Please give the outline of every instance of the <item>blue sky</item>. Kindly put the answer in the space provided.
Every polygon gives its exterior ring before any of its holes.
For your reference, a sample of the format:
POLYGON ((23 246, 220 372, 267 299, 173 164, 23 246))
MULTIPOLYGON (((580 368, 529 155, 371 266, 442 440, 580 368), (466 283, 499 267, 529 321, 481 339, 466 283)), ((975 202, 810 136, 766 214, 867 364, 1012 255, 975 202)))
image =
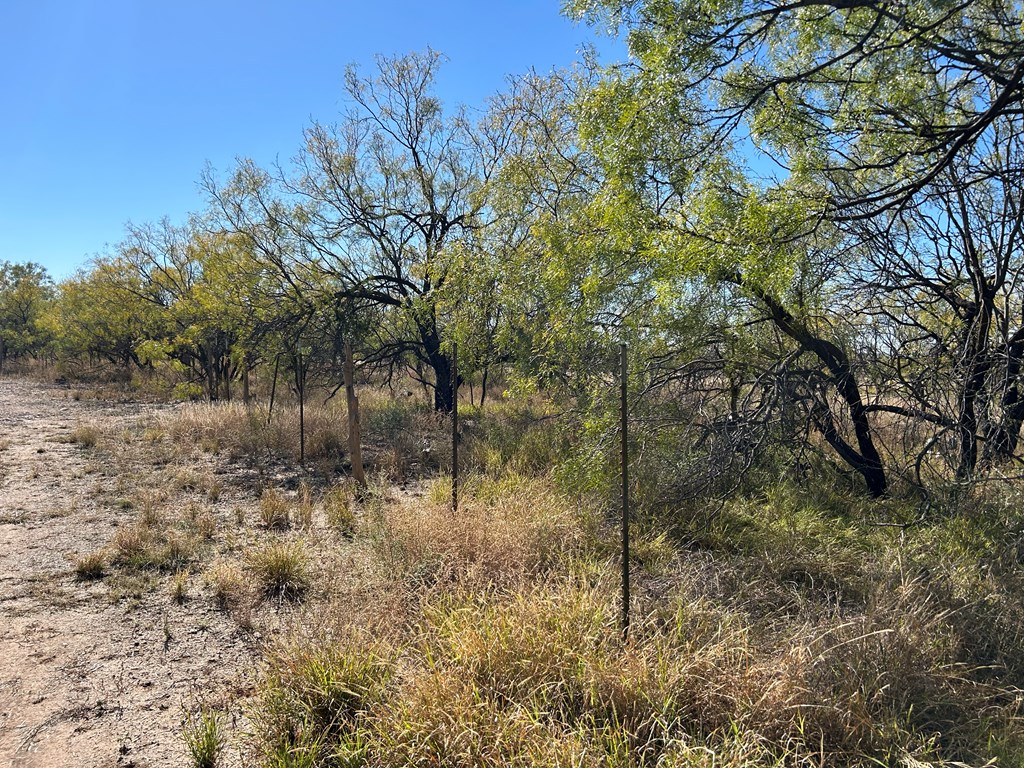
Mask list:
MULTIPOLYGON (((415 2, 411 0, 247 2, 212 0, 4 0, 0 5, 0 229, 0 261, 36 261, 60 279, 121 238, 126 221, 141 223, 167 215, 177 222, 205 204, 196 182, 206 160, 223 173, 242 155, 266 163, 291 157, 300 145, 302 130, 311 120, 332 121, 344 106, 342 83, 345 66, 354 62, 369 73, 375 54, 399 54, 431 47, 450 57, 440 76, 439 93, 447 104, 481 105, 487 96, 501 88, 507 75, 564 66, 577 59, 581 44, 595 40, 591 32, 560 17, 558 0, 415 2)), ((619 48, 605 39, 602 47, 619 48)))

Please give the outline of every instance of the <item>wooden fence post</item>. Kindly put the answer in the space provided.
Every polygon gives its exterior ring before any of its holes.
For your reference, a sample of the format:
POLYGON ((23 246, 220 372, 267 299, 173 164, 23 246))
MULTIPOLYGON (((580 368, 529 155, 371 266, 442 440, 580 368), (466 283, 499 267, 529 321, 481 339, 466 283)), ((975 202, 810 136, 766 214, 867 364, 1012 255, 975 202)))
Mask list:
POLYGON ((352 477, 360 486, 365 487, 366 483, 361 453, 361 425, 359 413, 358 398, 355 393, 354 382, 354 364, 352 348, 350 343, 346 342, 344 350, 345 356, 344 370, 343 374, 346 394, 348 421, 348 440, 352 477))

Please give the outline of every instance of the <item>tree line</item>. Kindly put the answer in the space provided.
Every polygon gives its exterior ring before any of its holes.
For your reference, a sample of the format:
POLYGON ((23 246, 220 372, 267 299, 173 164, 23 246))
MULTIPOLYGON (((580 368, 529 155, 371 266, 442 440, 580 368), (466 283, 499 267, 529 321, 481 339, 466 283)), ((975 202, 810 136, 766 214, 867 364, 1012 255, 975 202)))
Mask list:
POLYGON ((99 359, 126 370, 161 370, 177 378, 183 394, 228 399, 257 370, 279 365, 337 387, 344 344, 353 344, 365 370, 420 381, 438 412, 452 409, 452 348, 458 342, 460 376, 480 384, 482 404, 494 377, 571 405, 578 434, 599 443, 611 433, 616 343, 627 342, 634 358, 631 400, 648 469, 665 499, 723 493, 757 472, 842 479, 871 496, 916 493, 1017 473, 1024 411, 1024 313, 1022 229, 1024 47, 1021 10, 1016 4, 843 1, 578 0, 567 6, 568 15, 627 37, 630 58, 608 67, 588 56, 569 71, 518 77, 480 109, 446 110, 433 90, 444 58, 434 51, 378 60, 373 74, 347 70, 347 109, 336 123, 311 125, 293 162, 266 168, 244 159, 224 177, 208 168, 201 179, 209 205, 180 224, 164 221, 128 227, 123 242, 56 286, 37 265, 6 264, 0 276, 0 358, 45 354, 70 364, 99 359))

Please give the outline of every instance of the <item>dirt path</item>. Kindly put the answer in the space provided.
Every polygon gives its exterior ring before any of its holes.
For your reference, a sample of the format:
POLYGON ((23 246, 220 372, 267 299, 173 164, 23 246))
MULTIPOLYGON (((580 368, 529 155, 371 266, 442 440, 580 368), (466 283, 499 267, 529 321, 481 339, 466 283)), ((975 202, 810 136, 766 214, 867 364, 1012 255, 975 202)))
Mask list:
MULTIPOLYGON (((14 379, 0 379, 0 766, 171 766, 188 764, 180 730, 183 708, 242 685, 256 658, 251 639, 212 605, 197 599, 176 605, 166 589, 143 590, 132 596, 117 595, 106 580, 84 581, 74 578, 74 559, 107 545, 117 527, 133 519, 133 461, 145 461, 128 446, 119 461, 68 441, 75 428, 91 423, 103 435, 133 434, 160 406, 74 400, 67 389, 14 379)), ((240 758, 228 754, 228 764, 240 758)))

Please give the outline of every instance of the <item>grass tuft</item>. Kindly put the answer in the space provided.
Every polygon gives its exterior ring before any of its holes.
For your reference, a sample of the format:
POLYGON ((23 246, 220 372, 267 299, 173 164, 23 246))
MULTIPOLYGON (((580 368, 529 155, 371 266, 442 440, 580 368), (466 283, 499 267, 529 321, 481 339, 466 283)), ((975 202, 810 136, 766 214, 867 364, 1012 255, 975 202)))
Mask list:
POLYGON ((260 549, 248 553, 246 559, 247 566, 255 578, 261 591, 265 596, 286 599, 296 599, 302 596, 310 586, 310 577, 308 567, 308 559, 303 545, 298 542, 274 542, 260 549))
POLYGON ((84 448, 92 448, 96 446, 99 440, 101 433, 99 427, 94 424, 80 424, 71 431, 68 438, 70 442, 78 445, 84 448))
POLYGON ((290 503, 284 495, 274 489, 265 489, 261 495, 259 506, 259 517, 265 528, 272 530, 287 530, 291 524, 290 503))
POLYGON ((101 578, 105 575, 105 570, 107 563, 106 553, 101 550, 81 556, 75 560, 74 569, 76 577, 80 580, 93 580, 101 578))
POLYGON ((216 768, 220 763, 220 756, 225 746, 221 719, 217 712, 204 708, 198 712, 187 715, 182 725, 182 734, 190 760, 191 768, 216 768))

